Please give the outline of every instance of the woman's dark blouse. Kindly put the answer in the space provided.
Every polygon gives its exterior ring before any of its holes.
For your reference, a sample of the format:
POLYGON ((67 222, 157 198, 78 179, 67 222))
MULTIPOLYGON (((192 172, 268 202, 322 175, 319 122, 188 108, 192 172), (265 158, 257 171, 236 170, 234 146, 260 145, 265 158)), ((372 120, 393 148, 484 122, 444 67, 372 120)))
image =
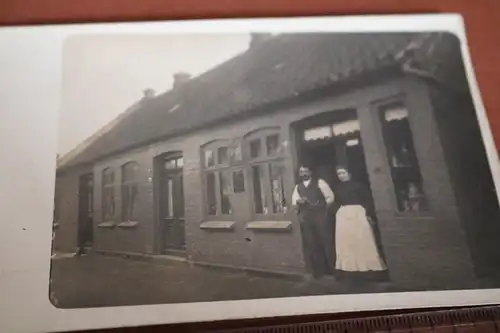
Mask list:
POLYGON ((363 206, 367 210, 371 210, 371 200, 370 195, 368 191, 364 185, 358 182, 350 180, 345 182, 339 182, 334 190, 335 202, 337 206, 358 205, 363 206))

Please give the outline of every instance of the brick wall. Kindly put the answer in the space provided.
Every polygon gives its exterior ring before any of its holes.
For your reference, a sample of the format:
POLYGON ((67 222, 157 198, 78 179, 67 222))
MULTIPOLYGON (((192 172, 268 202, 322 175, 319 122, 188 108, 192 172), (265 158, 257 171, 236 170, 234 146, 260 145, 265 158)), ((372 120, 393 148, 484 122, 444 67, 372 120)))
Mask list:
POLYGON ((500 211, 490 168, 487 159, 485 147, 482 141, 479 125, 470 93, 446 90, 441 86, 431 85, 429 89, 443 146, 445 150, 445 156, 448 163, 454 191, 460 211, 464 228, 466 232, 477 274, 483 276, 499 271, 500 253, 497 249, 500 235, 500 211))
MULTIPOLYGON (((372 169, 370 173, 384 249, 392 278, 404 285, 415 288, 437 287, 448 288, 460 288, 470 285, 474 279, 471 260, 465 233, 462 227, 448 169, 434 116, 434 112, 425 83, 415 78, 406 80, 401 86, 402 92, 401 98, 409 111, 410 126, 423 180, 424 190, 430 205, 429 213, 414 215, 397 212, 387 156, 381 134, 381 128, 379 119, 373 119, 371 129, 366 128, 365 135, 372 154, 367 154, 367 161, 372 169), (368 141, 369 137, 377 139, 368 141)), ((377 104, 370 107, 372 117, 376 117, 377 104)))
POLYGON ((131 151, 127 154, 119 157, 101 161, 93 167, 94 179, 94 247, 99 250, 133 253, 145 253, 152 254, 154 245, 153 235, 154 225, 153 185, 152 181, 153 173, 153 162, 151 156, 147 150, 140 150, 136 151, 131 151), (113 222, 117 225, 123 221, 122 217, 121 186, 122 172, 121 167, 125 164, 132 161, 139 163, 138 180, 138 194, 136 208, 137 222, 139 223, 133 228, 124 228, 116 226, 113 228, 105 228, 98 226, 103 222, 113 222), (115 202, 115 214, 113 219, 104 221, 102 206, 102 173, 104 169, 110 167, 115 171, 115 186, 113 186, 115 202))

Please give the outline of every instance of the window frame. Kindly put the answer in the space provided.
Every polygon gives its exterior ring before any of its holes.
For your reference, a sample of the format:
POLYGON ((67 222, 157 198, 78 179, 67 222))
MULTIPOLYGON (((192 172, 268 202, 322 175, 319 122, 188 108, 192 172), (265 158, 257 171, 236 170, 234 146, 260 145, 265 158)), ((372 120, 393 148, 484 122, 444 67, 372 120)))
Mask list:
POLYGON ((287 215, 290 210, 290 199, 287 191, 285 179, 283 182, 283 191, 286 204, 285 212, 279 212, 275 213, 273 210, 273 197, 271 179, 271 165, 274 163, 281 163, 285 171, 283 175, 286 179, 286 170, 288 166, 285 156, 285 150, 283 146, 283 141, 285 136, 281 127, 263 127, 246 134, 243 138, 243 149, 245 162, 247 190, 249 192, 248 199, 252 220, 256 221, 277 220, 288 220, 287 215), (256 212, 255 197, 255 191, 253 175, 253 167, 261 166, 264 171, 264 192, 267 212, 259 213, 256 212), (276 153, 272 155, 268 155, 267 138, 274 135, 278 135, 278 149, 276 153), (251 158, 251 152, 250 143, 256 140, 260 140, 261 155, 255 158, 251 158))
POLYGON ((121 180, 120 187, 121 209, 121 217, 122 221, 126 222, 131 221, 137 221, 137 217, 136 212, 138 203, 139 191, 139 186, 138 173, 141 166, 135 161, 129 161, 121 165, 121 180), (126 203, 125 198, 125 187, 129 192, 129 196, 134 185, 136 193, 132 207, 132 214, 129 207, 128 212, 126 212, 129 203, 126 203), (126 172, 128 168, 132 168, 133 172, 133 179, 125 179, 126 172))
POLYGON ((429 218, 433 217, 434 211, 432 203, 429 196, 428 186, 426 182, 426 175, 422 172, 421 161, 421 153, 415 145, 415 127, 413 117, 413 112, 410 111, 406 97, 401 94, 399 95, 390 97, 374 102, 371 108, 374 115, 374 120, 377 124, 379 135, 379 140, 383 155, 384 164, 387 171, 386 173, 390 180, 390 189, 391 205, 393 209, 393 213, 395 217, 402 218, 414 217, 415 218, 429 218), (383 112, 394 105, 399 105, 405 108, 408 114, 407 117, 416 160, 417 162, 419 175, 421 180, 421 187, 424 198, 426 202, 426 209, 418 211, 400 211, 398 205, 398 194, 397 196, 393 172, 390 162, 390 149, 386 145, 386 135, 384 129, 384 121, 383 112))
POLYGON ((241 140, 237 139, 217 139, 203 145, 200 150, 202 169, 202 173, 203 195, 204 199, 203 208, 204 215, 206 220, 213 220, 230 221, 234 220, 234 210, 230 205, 230 214, 222 214, 223 199, 223 195, 221 187, 221 176, 224 172, 228 174, 228 179, 229 195, 240 195, 248 191, 247 177, 244 168, 244 161, 243 150, 241 146, 241 140), (209 202, 208 197, 208 173, 214 173, 214 186, 216 210, 216 214, 210 214, 208 206, 209 202), (234 193, 233 172, 243 170, 244 180, 244 192, 234 193), (219 151, 222 147, 227 149, 227 163, 220 163, 219 158, 219 151), (241 152, 241 160, 233 160, 233 151, 238 145, 241 152), (212 151, 213 161, 213 165, 209 166, 206 162, 206 151, 212 151))
POLYGON ((185 160, 183 154, 180 152, 162 154, 159 165, 161 169, 162 184, 167 177, 167 194, 163 194, 168 197, 167 207, 161 210, 160 214, 165 214, 164 217, 169 218, 174 218, 185 219, 185 212, 184 181, 184 170, 185 160), (176 184, 180 188, 182 197, 181 206, 179 209, 179 201, 174 200, 173 196, 175 191, 174 189, 176 185, 175 182, 176 180, 180 183, 176 184), (166 166, 172 161, 171 167, 166 166), (178 179, 169 177, 174 176, 178 176, 178 179))
POLYGON ((102 220, 105 222, 109 221, 113 221, 116 217, 116 199, 115 195, 116 177, 116 173, 114 169, 110 167, 105 167, 101 172, 102 179, 101 183, 102 191, 101 201, 102 209, 102 220), (108 191, 111 195, 112 201, 112 213, 108 216, 108 205, 106 194, 108 191), (107 182, 107 175, 109 178, 109 175, 112 175, 110 182, 107 182))

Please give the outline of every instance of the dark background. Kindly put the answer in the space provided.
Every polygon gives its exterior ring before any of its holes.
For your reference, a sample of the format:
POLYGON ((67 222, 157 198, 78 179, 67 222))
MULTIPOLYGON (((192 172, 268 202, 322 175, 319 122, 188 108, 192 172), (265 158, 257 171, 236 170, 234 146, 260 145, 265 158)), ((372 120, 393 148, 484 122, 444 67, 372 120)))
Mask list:
MULTIPOLYGON (((497 146, 500 145, 500 1, 496 0, 359 0, 338 1, 334 0, 305 0, 301 1, 279 0, 209 0, 86 0, 82 1, 60 0, 0 0, 0 25, 5 26, 12 25, 95 22, 112 21, 132 21, 180 19, 307 16, 377 14, 461 13, 464 17, 470 49, 475 71, 497 146)), ((350 318, 367 315, 390 314, 387 312, 332 315, 323 315, 254 321, 162 326, 113 330, 109 332, 180 332, 197 331, 203 328, 236 328, 245 325, 282 324, 315 320, 350 318)))

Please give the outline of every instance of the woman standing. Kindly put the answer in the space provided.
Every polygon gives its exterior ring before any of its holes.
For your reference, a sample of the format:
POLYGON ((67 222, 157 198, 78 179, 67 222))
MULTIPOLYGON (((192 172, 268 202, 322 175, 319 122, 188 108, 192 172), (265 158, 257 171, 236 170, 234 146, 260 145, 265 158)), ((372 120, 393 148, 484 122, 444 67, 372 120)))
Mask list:
POLYGON ((355 273, 382 272, 386 272, 386 266, 380 255, 377 245, 373 228, 372 220, 369 216, 372 212, 371 202, 369 192, 362 184, 351 179, 351 175, 348 169, 343 166, 338 166, 336 169, 337 176, 340 181, 339 185, 335 189, 335 202, 338 209, 335 214, 336 218, 335 244, 336 250, 336 263, 335 267, 340 277, 355 273))

